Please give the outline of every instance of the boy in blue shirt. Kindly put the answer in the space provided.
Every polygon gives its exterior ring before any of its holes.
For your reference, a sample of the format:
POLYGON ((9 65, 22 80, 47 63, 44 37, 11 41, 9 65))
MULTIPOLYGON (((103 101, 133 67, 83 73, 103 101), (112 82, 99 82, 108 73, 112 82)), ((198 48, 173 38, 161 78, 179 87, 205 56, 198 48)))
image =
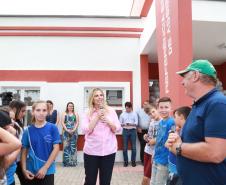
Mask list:
MULTIPOLYGON (((174 120, 176 125, 173 127, 170 132, 173 132, 178 131, 179 133, 181 132, 187 118, 191 110, 191 108, 186 106, 182 107, 181 107, 175 110, 174 111, 174 120), (176 130, 175 127, 175 126, 176 126, 176 130)), ((176 167, 176 155, 171 152, 169 152, 169 162, 168 166, 169 174, 166 185, 182 185, 182 182, 178 175, 178 173, 176 167)), ((166 142, 165 146, 168 148, 168 142, 166 142)))
POLYGON ((167 169, 168 163, 168 156, 169 152, 165 145, 166 139, 167 141, 169 131, 174 124, 174 120, 170 117, 171 107, 171 99, 168 97, 163 97, 159 99, 158 104, 158 110, 162 119, 159 124, 158 134, 157 134, 155 147, 154 152, 153 163, 152 168, 151 185, 165 185, 167 180, 168 174, 168 167, 167 169))

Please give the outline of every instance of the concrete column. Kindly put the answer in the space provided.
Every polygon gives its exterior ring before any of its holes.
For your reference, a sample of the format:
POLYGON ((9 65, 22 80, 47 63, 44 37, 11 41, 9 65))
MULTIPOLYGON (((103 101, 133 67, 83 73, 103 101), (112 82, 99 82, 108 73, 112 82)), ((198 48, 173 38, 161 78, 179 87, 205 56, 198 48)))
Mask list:
POLYGON ((186 66, 191 63, 192 59, 192 15, 191 0, 155 0, 156 10, 156 18, 157 40, 157 45, 159 68, 160 92, 160 97, 168 96, 172 99, 173 103, 173 108, 186 105, 191 105, 192 102, 190 98, 185 95, 184 90, 181 84, 182 78, 175 73, 182 69, 186 66))

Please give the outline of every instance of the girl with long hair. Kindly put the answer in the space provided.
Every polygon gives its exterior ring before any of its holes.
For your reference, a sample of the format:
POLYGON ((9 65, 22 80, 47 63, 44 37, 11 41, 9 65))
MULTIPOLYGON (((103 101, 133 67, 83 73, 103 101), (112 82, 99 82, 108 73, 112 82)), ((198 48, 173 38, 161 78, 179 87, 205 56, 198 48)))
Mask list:
POLYGON ((23 172, 24 175, 27 180, 27 184, 32 185, 54 185, 55 162, 54 161, 59 151, 59 143, 61 142, 59 132, 57 127, 53 124, 46 122, 47 110, 47 103, 44 101, 38 101, 33 104, 32 109, 32 124, 24 131, 22 139, 22 155, 21 159, 23 172))
MULTIPOLYGON (((19 140, 23 139, 22 138, 24 127, 24 119, 26 112, 26 104, 22 101, 18 100, 14 100, 10 102, 9 107, 9 111, 11 115, 14 113, 13 118, 13 125, 16 130, 16 135, 19 140)), ((21 161, 21 155, 18 155, 17 160, 17 164, 16 173, 19 179, 21 185, 24 185, 26 182, 26 180, 24 176, 22 171, 21 164, 20 159, 21 161)))
POLYGON ((76 166, 77 164, 77 144, 78 134, 77 130, 79 122, 79 117, 77 113, 74 109, 74 103, 72 102, 68 102, 66 108, 66 109, 62 116, 62 126, 64 130, 63 135, 63 166, 76 166))

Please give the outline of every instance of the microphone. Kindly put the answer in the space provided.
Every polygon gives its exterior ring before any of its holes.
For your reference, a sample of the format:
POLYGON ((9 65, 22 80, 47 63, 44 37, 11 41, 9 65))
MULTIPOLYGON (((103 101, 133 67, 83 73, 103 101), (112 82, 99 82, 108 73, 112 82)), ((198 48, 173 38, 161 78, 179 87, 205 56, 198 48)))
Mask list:
POLYGON ((105 109, 104 102, 100 102, 99 107, 100 111, 101 110, 105 109))
POLYGON ((100 118, 103 122, 105 118, 104 111, 104 107, 102 103, 99 107, 99 110, 101 114, 100 118))
POLYGON ((104 107, 105 106, 101 105, 100 104, 99 109, 102 115, 104 115, 104 107))
POLYGON ((174 124, 169 131, 168 133, 170 134, 171 133, 175 133, 176 131, 176 126, 174 124))

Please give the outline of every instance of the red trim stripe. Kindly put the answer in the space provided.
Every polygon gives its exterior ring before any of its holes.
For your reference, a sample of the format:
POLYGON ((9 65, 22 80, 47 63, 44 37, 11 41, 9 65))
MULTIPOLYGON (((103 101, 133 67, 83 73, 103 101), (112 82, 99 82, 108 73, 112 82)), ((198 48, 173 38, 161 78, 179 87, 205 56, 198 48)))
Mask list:
POLYGON ((105 33, 74 33, 60 32, 54 33, 56 32, 0 32, 0 36, 50 36, 48 37, 52 36, 67 37, 116 37, 133 38, 140 38, 141 34, 129 34, 105 33))
POLYGON ((69 82, 90 81, 96 81, 117 82, 131 82, 132 85, 132 72, 130 71, 80 71, 74 70, 76 71, 68 70, 69 71, 63 70, 11 70, 0 70, 0 81, 37 81, 58 82, 69 82))
POLYGON ((36 26, 4 26, 0 26, 0 30, 12 30, 27 31, 25 30, 34 31, 112 31, 129 32, 142 32, 143 30, 143 28, 128 28, 110 27, 54 27, 36 26))

